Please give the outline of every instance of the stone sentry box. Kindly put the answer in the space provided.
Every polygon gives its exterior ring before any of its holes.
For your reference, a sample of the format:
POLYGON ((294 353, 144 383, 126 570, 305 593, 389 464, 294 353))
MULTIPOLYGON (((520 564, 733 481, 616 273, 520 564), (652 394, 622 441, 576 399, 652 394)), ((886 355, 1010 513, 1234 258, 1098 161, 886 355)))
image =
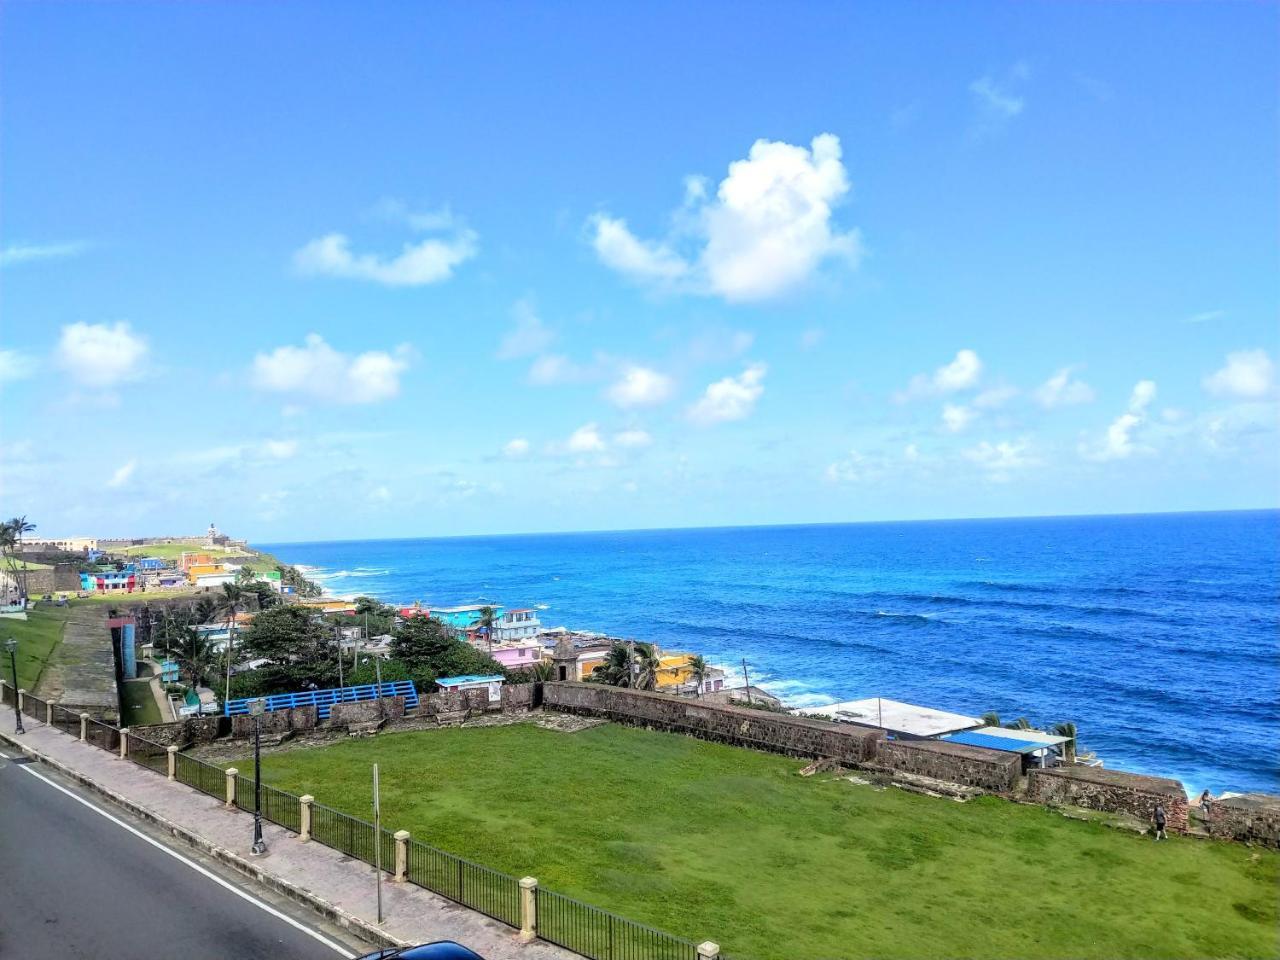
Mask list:
POLYGON ((1028 775, 1028 800, 1051 806, 1073 806, 1109 812, 1126 813, 1145 821, 1151 821, 1156 804, 1162 804, 1166 812, 1168 829, 1184 832, 1187 828, 1188 802, 1182 783, 1176 780, 1093 767, 1071 766, 1048 769, 1032 769, 1028 775))

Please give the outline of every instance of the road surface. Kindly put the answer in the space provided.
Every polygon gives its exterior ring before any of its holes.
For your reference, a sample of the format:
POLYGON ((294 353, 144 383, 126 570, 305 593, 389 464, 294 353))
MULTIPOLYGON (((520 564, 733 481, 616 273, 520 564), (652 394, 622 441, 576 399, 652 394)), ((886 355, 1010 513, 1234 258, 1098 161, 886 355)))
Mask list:
POLYGON ((37 764, 18 758, 15 750, 0 745, 0 943, 0 960, 38 956, 91 960, 174 957, 189 960, 325 960, 355 956, 371 947, 358 948, 302 907, 257 888, 187 847, 164 843, 161 834, 37 764))

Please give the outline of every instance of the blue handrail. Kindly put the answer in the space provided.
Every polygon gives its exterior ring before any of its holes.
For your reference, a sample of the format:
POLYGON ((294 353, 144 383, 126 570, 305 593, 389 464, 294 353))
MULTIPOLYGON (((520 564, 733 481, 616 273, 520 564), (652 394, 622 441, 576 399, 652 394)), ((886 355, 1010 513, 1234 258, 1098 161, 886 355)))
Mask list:
MULTIPOLYGON (((267 712, 305 706, 316 706, 318 719, 325 720, 329 718, 333 704, 357 702, 387 697, 404 696, 406 708, 418 707, 419 697, 412 680, 398 680, 375 684, 368 684, 301 692, 270 695, 264 698, 267 712)), ((248 715, 250 711, 250 706, 257 698, 243 698, 225 701, 224 716, 248 715)))

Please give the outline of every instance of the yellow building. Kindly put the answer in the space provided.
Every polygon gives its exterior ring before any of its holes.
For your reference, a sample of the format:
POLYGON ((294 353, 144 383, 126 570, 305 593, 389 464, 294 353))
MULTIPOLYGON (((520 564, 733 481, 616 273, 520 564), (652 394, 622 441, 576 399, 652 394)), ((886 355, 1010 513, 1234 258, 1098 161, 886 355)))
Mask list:
POLYGON ((226 572, 223 564, 207 563, 205 564, 195 564, 188 567, 187 574, 190 582, 195 583, 200 576, 220 575, 226 572))
POLYGON ((684 652, 670 652, 659 655, 659 666, 657 672, 657 685, 658 689, 677 686, 689 682, 691 673, 688 662, 692 655, 684 652))

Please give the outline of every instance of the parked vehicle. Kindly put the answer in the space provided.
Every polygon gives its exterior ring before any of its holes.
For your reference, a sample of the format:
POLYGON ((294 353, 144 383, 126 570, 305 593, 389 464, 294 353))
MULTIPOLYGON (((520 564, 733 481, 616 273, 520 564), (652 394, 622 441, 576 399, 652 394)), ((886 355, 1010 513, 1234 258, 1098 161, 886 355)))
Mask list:
POLYGON ((412 947, 385 949, 364 955, 358 960, 485 960, 481 956, 468 948, 454 941, 440 941, 412 947))

